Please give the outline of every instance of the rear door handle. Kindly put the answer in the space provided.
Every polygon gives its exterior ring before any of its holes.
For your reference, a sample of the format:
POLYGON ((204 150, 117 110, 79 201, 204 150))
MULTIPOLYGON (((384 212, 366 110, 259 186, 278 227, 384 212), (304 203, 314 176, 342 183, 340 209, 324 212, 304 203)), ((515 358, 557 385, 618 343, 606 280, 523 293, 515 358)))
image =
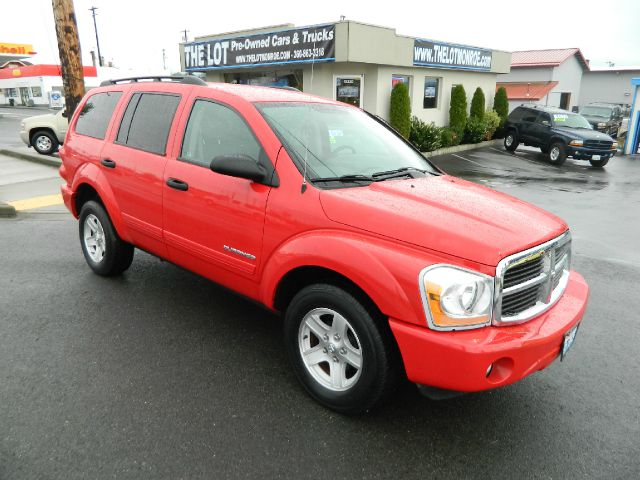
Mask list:
POLYGON ((108 168, 115 168, 116 166, 116 162, 110 159, 102 159, 101 162, 102 165, 108 168))
POLYGON ((189 187, 187 183, 177 179, 171 178, 169 178, 166 182, 166 184, 170 187, 174 189, 183 191, 187 191, 189 187))

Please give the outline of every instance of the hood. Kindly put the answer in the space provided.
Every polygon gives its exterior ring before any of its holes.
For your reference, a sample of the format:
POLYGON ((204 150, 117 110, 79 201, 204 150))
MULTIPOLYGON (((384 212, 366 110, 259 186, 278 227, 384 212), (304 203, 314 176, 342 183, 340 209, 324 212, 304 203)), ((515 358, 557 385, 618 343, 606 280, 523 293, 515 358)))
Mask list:
POLYGON ((613 142, 613 139, 608 135, 604 133, 594 130, 564 127, 556 127, 555 130, 566 135, 568 135, 577 139, 590 140, 594 140, 609 141, 613 142))
POLYGON ((46 114, 29 117, 28 117, 24 119, 25 124, 33 121, 37 122, 41 122, 43 120, 52 120, 56 117, 56 113, 49 113, 51 114, 46 114))
POLYGON ((321 204, 329 219, 342 224, 461 258, 491 266, 495 266, 504 257, 542 243, 563 233, 567 228, 565 222, 548 212, 509 196, 455 177, 442 175, 409 180, 388 180, 367 186, 322 191, 320 195, 321 204))
POLYGON ((607 123, 611 120, 609 118, 597 116, 589 115, 581 115, 590 123, 607 123))

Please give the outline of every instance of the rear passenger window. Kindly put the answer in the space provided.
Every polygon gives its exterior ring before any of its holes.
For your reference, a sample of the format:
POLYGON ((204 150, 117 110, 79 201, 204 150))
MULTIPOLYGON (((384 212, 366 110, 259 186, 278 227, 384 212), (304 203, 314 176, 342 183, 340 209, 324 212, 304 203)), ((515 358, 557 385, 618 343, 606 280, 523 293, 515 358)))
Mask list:
POLYGON ((92 95, 83 106, 75 126, 75 132, 79 134, 88 136, 99 139, 104 139, 106 131, 116 106, 121 97, 122 92, 105 92, 92 95))
POLYGON ((145 93, 136 93, 132 97, 123 116, 116 140, 117 143, 152 153, 164 155, 166 148, 168 134, 176 111, 180 101, 180 96, 167 94, 145 93))
POLYGON ((521 108, 516 108, 509 114, 508 119, 513 122, 515 122, 520 121, 522 117, 525 112, 525 110, 521 108))
POLYGON ((249 156, 257 161, 260 157, 262 149, 252 132, 238 113, 228 107, 209 101, 197 100, 194 104, 185 132, 180 159, 192 163, 208 168, 215 157, 222 155, 236 155, 243 154, 249 156))
POLYGON ((539 112, 534 111, 530 110, 526 110, 523 116, 522 120, 528 122, 535 122, 539 112))

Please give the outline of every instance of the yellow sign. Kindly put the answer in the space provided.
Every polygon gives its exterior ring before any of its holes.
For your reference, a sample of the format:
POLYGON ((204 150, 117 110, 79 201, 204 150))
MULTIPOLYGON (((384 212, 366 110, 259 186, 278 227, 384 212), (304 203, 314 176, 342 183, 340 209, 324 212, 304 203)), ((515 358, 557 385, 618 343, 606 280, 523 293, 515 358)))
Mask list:
POLYGON ((36 52, 33 51, 33 46, 30 44, 20 44, 6 43, 0 42, 0 54, 19 55, 34 55, 36 52))

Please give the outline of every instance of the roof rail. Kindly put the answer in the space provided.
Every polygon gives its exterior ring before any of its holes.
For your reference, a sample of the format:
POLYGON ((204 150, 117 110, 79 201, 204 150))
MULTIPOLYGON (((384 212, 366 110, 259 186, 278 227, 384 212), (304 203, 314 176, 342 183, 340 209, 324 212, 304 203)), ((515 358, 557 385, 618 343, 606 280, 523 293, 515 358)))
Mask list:
POLYGON ((290 86, 270 85, 266 85, 266 87, 271 88, 281 89, 285 90, 294 91, 300 93, 302 91, 297 88, 290 86))
POLYGON ((126 82, 135 83, 142 81, 163 82, 163 81, 196 85, 207 86, 205 81, 198 77, 190 75, 174 75, 170 76, 146 76, 112 79, 101 82, 100 86, 108 86, 126 82))

